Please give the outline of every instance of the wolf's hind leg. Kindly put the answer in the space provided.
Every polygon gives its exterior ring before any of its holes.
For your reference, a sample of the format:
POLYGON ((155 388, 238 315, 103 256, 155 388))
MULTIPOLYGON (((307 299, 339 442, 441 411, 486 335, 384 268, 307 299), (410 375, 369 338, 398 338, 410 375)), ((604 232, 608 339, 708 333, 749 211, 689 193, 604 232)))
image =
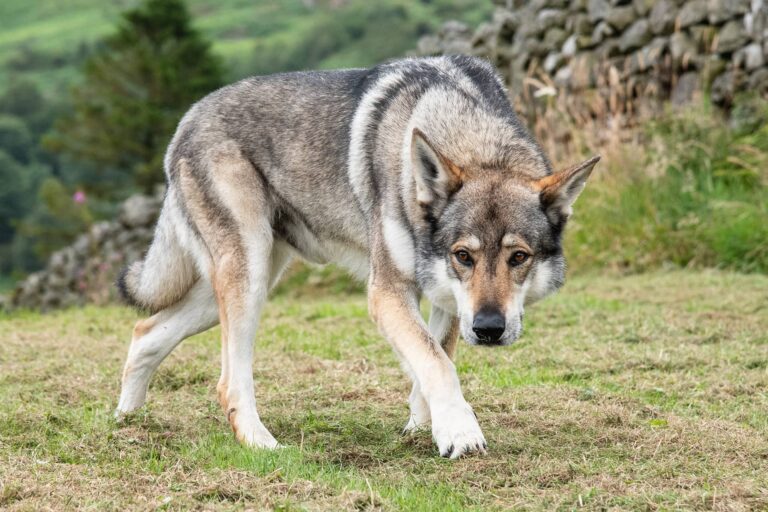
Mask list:
MULTIPOLYGON (((293 253, 290 247, 286 243, 279 240, 274 240, 272 248, 270 263, 270 274, 268 286, 269 290, 273 289, 279 282, 285 269, 293 258, 293 253)), ((229 362, 227 338, 223 334, 221 348, 221 372, 217 387, 218 400, 225 414, 227 414, 228 409, 227 400, 227 392, 229 380, 229 362)))
POLYGON ((148 318, 137 322, 134 328, 133 335, 123 373, 121 393, 116 412, 116 416, 135 410, 144 404, 150 379, 161 363, 181 341, 195 334, 205 331, 218 323, 218 310, 210 283, 205 279, 199 279, 180 301, 148 318))
MULTIPOLYGON (((429 319, 429 332, 441 345, 449 357, 453 360, 458 336, 459 319, 456 317, 432 304, 429 319)), ((410 417, 402 433, 409 433, 430 423, 430 409, 421 391, 418 381, 414 380, 412 390, 409 397, 410 417)))
POLYGON ((271 231, 264 229, 247 236, 249 240, 243 239, 238 251, 224 255, 215 263, 214 282, 222 325, 222 358, 223 372, 219 387, 219 396, 231 427, 238 441, 246 445, 259 448, 275 448, 278 443, 261 421, 256 406, 253 375, 253 347, 260 313, 265 302, 271 278, 272 248, 271 231))

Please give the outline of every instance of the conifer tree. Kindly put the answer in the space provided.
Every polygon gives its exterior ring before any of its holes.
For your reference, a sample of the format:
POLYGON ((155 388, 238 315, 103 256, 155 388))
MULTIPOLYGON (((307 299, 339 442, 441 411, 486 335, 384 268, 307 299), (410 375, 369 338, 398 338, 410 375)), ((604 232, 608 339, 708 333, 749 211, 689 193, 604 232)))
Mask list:
POLYGON ((103 169, 130 173, 135 184, 146 192, 163 179, 162 167, 163 153, 181 117, 191 104, 222 84, 222 64, 211 51, 210 45, 192 25, 190 17, 183 0, 144 0, 138 7, 123 13, 116 33, 105 39, 96 52, 85 64, 83 83, 73 90, 73 111, 60 119, 46 141, 47 147, 103 169))

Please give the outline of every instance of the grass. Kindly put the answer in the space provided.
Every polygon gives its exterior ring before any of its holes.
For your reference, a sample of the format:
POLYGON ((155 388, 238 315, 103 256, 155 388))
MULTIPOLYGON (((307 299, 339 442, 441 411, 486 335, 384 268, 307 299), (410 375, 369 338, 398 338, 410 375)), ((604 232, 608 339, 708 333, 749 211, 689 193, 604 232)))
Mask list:
POLYGON ((575 207, 576 213, 567 234, 567 252, 574 267, 582 269, 611 267, 622 272, 636 272, 665 266, 688 267, 718 267, 744 272, 768 273, 768 107, 763 99, 745 97, 740 99, 729 120, 708 104, 694 105, 682 111, 671 111, 645 124, 639 141, 604 147, 604 159, 575 207))
POLYGON ((257 342, 257 397, 265 423, 286 448, 275 452, 252 451, 236 445, 214 397, 219 354, 217 329, 190 339, 165 362, 151 385, 149 406, 117 425, 111 417, 134 312, 119 307, 78 309, 50 314, 17 313, 0 319, 0 508, 15 510, 117 509, 434 510, 497 510, 646 509, 750 510, 768 508, 768 294, 768 277, 717 272, 674 271, 612 279, 584 276, 573 279, 560 294, 528 311, 525 337, 511 348, 492 350, 460 346, 458 367, 467 398, 474 405, 490 446, 490 455, 451 462, 436 457, 428 432, 401 438, 399 432, 406 419, 408 387, 392 353, 367 318, 364 295, 355 293, 304 295, 280 294, 268 305, 257 342))
MULTIPOLYGON (((326 1, 319 1, 316 8, 307 8, 301 0, 256 1, 250 0, 187 0, 197 28, 213 42, 214 51, 226 59, 232 80, 254 73, 274 72, 297 67, 325 68, 371 65, 383 59, 398 56, 415 47, 418 37, 428 30, 435 31, 444 20, 461 19, 473 26, 490 17, 492 6, 490 1, 476 2, 469 0, 434 0, 430 2, 410 2, 406 0, 389 0, 373 4, 360 0, 355 0, 331 9, 326 1)), ((122 10, 135 6, 139 0, 123 0, 108 2, 97 0, 4 0, 0 5, 0 89, 6 88, 8 79, 23 77, 31 79, 50 97, 60 96, 78 78, 84 48, 112 32, 122 10)))

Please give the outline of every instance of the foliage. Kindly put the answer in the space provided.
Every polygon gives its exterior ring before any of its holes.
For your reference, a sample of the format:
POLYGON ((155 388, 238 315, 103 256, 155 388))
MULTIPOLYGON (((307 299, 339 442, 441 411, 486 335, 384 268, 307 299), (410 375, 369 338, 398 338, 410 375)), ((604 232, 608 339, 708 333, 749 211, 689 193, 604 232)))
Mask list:
MULTIPOLYGON (((32 245, 35 254, 43 260, 54 251, 72 241, 78 235, 85 231, 92 222, 93 217, 86 203, 78 203, 72 199, 72 195, 60 181, 52 176, 44 179, 39 188, 34 210, 19 223, 18 234, 25 238, 27 243, 32 245)), ((16 246, 15 250, 23 253, 27 248, 23 246, 16 246)))
POLYGON ((0 115, 0 147, 20 164, 28 164, 30 160, 32 147, 32 137, 29 128, 23 120, 17 117, 8 115, 0 115))
POLYGON ((752 272, 768 272, 768 106, 765 101, 741 98, 730 124, 708 106, 704 105, 679 112, 673 112, 649 125, 644 143, 649 149, 633 146, 606 158, 607 169, 587 190, 578 204, 569 240, 570 251, 577 266, 591 268, 608 266, 631 271, 639 271, 665 264, 684 266, 713 266, 752 272))
MULTIPOLYGON (((398 56, 415 47, 418 35, 427 29, 434 31, 446 20, 457 19, 474 26, 490 17, 493 6, 491 0, 384 0, 373 2, 362 0, 312 0, 187 0, 187 4, 194 17, 194 26, 213 42, 213 51, 227 62, 227 81, 235 80, 253 73, 254 47, 269 54, 256 57, 270 73, 278 67, 268 67, 269 61, 283 62, 285 53, 297 57, 292 68, 301 69, 309 67, 294 48, 298 45, 311 45, 312 35, 319 32, 312 28, 319 23, 328 26, 330 31, 343 30, 347 20, 335 25, 329 25, 324 21, 335 17, 348 18, 346 12, 401 9, 406 11, 405 17, 375 19, 366 30, 378 36, 355 38, 354 44, 333 49, 315 67, 352 67, 373 64, 379 60, 398 56)), ((50 97, 58 96, 79 78, 78 68, 100 39, 109 34, 122 9, 137 2, 106 2, 98 0, 6 0, 0 3, 0 71, 0 89, 4 76, 22 76, 32 79, 50 97)), ((336 34, 319 34, 323 37, 334 38, 336 34)))
POLYGON ((438 0, 430 2, 414 2, 399 0, 391 0, 387 2, 369 2, 362 0, 353 0, 334 7, 322 5, 315 7, 311 14, 291 31, 279 31, 257 40, 251 70, 256 74, 307 69, 369 66, 390 58, 401 56, 414 48, 420 36, 438 29, 440 23, 448 19, 481 17, 488 14, 488 5, 474 2, 438 0))
POLYGON ((222 65, 210 51, 210 45, 191 25, 191 19, 182 0, 146 0, 136 8, 125 12, 116 33, 106 39, 102 49, 87 61, 84 71, 84 82, 73 91, 73 113, 56 124, 56 132, 48 138, 48 148, 107 169, 118 169, 132 176, 137 186, 148 192, 163 179, 162 168, 163 153, 180 118, 193 102, 222 84, 222 65))

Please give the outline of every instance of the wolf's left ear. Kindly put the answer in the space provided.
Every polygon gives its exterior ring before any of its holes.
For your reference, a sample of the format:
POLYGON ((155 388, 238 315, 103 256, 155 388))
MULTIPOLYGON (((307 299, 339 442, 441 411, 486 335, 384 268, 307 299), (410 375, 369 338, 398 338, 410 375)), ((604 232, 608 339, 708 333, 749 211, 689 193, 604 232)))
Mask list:
POLYGON ((567 169, 545 177, 534 182, 534 187, 539 190, 542 204, 545 208, 549 217, 552 222, 559 222, 568 218, 572 212, 572 205, 583 189, 594 167, 600 159, 600 156, 596 156, 567 169))
POLYGON ((445 200, 460 187, 463 178, 461 170, 436 150, 421 130, 415 127, 412 134, 411 151, 411 163, 416 186, 417 201, 423 205, 434 205, 445 200))

